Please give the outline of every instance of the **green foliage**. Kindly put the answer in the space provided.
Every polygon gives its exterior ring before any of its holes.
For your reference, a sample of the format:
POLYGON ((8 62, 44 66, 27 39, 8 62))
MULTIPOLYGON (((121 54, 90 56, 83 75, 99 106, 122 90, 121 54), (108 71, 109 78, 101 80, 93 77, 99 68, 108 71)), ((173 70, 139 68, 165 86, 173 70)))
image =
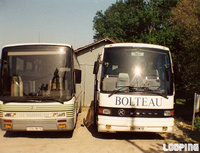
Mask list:
POLYGON ((200 71, 199 67, 200 63, 200 30, 200 1, 198 0, 181 0, 177 7, 172 10, 172 14, 171 19, 173 26, 173 28, 176 33, 176 39, 174 39, 175 44, 174 55, 174 59, 175 63, 181 65, 181 73, 179 77, 178 75, 178 81, 177 83, 179 87, 187 91, 187 94, 190 94, 192 97, 195 92, 199 92, 200 91, 199 80, 200 71))
POLYGON ((200 117, 198 115, 195 119, 195 123, 194 121, 195 124, 194 125, 197 130, 200 131, 200 117))
POLYGON ((104 13, 102 11, 98 11, 95 16, 93 22, 94 23, 93 27, 95 31, 94 39, 97 40, 101 39, 105 37, 109 37, 113 39, 117 42, 140 42, 158 44, 168 46, 170 47, 174 36, 171 26, 170 20, 170 16, 171 8, 176 5, 176 1, 160 0, 149 1, 137 0, 127 0, 123 1, 118 1, 107 9, 104 13))

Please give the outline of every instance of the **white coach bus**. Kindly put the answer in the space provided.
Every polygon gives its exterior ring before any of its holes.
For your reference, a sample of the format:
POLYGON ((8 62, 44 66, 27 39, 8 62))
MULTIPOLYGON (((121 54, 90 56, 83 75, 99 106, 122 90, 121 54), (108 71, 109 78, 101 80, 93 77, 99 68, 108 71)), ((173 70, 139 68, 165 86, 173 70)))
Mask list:
POLYGON ((123 132, 121 131, 132 132, 136 131, 145 132, 172 132, 174 121, 173 114, 174 116, 174 85, 172 65, 172 61, 169 49, 167 47, 156 45, 140 43, 118 43, 118 44, 105 45, 103 52, 95 63, 94 69, 95 79, 94 102, 95 121, 99 132, 123 132))
POLYGON ((2 56, 0 84, 0 126, 2 130, 11 131, 69 131, 74 129, 76 122, 77 115, 81 108, 81 104, 82 94, 80 85, 81 79, 81 72, 79 68, 79 63, 78 63, 71 45, 63 44, 51 44, 45 43, 43 44, 39 43, 37 44, 18 44, 5 46, 2 50, 2 56))

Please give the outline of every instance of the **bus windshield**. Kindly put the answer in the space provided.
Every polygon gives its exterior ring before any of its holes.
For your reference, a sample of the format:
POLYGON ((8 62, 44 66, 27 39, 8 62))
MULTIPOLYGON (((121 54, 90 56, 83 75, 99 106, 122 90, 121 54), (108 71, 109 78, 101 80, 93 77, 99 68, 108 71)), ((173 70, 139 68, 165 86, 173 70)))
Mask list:
POLYGON ((72 69, 71 65, 72 61, 72 49, 66 46, 47 46, 38 45, 34 46, 24 46, 10 47, 4 48, 2 58, 1 84, 1 92, 2 100, 7 101, 27 101, 33 99, 39 101, 50 101, 54 100, 58 101, 62 101, 71 99, 72 95, 73 88, 72 83, 72 69))
POLYGON ((122 47, 114 47, 112 48, 106 48, 104 53, 102 70, 101 79, 101 90, 104 92, 113 92, 113 91, 131 93, 135 92, 139 92, 145 94, 153 93, 169 95, 173 94, 172 72, 169 54, 169 51, 159 49, 149 48, 144 48, 122 47))

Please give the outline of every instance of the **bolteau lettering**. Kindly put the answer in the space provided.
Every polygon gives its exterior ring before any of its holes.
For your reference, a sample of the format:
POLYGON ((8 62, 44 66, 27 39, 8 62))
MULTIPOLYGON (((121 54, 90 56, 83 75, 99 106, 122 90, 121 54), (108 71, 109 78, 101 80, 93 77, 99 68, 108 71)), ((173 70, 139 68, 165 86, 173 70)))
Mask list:
POLYGON ((138 106, 153 107, 161 107, 162 105, 162 99, 160 98, 155 98, 139 97, 134 97, 136 98, 130 97, 122 97, 116 96, 115 106, 116 105, 131 106, 138 106))

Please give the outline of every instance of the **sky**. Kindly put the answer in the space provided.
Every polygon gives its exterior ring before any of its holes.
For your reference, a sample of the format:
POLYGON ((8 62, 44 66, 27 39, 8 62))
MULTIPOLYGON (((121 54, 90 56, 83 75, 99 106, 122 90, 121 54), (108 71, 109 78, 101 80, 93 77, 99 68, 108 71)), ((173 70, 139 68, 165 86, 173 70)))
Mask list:
POLYGON ((0 0, 0 46, 1 50, 4 45, 20 43, 34 43, 38 42, 43 43, 64 43, 71 44, 75 50, 76 49, 94 42, 93 37, 95 32, 93 29, 93 20, 95 16, 96 12, 102 10, 103 12, 110 6, 116 2, 116 0, 0 0))

